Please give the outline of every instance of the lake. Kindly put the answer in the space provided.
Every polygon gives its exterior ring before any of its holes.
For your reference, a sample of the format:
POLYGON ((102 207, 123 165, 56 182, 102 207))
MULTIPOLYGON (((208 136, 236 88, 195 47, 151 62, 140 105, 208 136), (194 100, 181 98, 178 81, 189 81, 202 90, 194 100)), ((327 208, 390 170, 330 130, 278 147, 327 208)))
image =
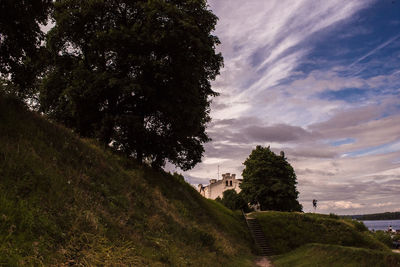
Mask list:
POLYGON ((364 220, 366 221, 362 221, 369 230, 387 230, 390 225, 392 226, 392 229, 399 230, 400 230, 400 220, 364 220))

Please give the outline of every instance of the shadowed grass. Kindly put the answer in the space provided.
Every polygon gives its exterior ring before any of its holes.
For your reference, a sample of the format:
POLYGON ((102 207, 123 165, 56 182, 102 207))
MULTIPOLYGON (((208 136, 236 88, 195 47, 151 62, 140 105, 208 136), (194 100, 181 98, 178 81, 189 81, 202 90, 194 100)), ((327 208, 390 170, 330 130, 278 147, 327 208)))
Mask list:
POLYGON ((281 212, 264 212, 255 214, 260 223, 273 250, 277 253, 284 253, 308 243, 319 243, 368 248, 385 251, 389 250, 386 246, 377 240, 367 231, 365 227, 360 227, 356 221, 339 219, 337 216, 307 213, 281 212))
POLYGON ((16 100, 0 95, 0 266, 77 264, 90 266, 105 265, 155 266, 160 265, 189 266, 224 266, 228 265, 251 266, 252 256, 250 248, 252 243, 241 215, 229 210, 217 203, 203 198, 178 175, 172 175, 136 165, 133 161, 117 155, 98 145, 95 141, 79 139, 72 131, 48 121, 36 114, 28 111, 16 100))
POLYGON ((336 267, 367 267, 371 266, 378 267, 391 267, 400 266, 400 255, 395 253, 379 251, 368 249, 321 244, 308 244, 297 249, 285 254, 273 257, 274 266, 279 267, 292 267, 296 266, 309 267, 325 266, 336 267))

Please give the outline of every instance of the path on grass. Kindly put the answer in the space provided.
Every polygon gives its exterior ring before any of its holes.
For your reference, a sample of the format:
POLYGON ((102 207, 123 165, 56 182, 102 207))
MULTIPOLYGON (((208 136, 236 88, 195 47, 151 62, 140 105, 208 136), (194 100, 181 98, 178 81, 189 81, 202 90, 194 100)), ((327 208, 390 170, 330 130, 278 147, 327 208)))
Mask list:
POLYGON ((256 265, 262 267, 273 267, 272 263, 269 261, 267 257, 260 257, 262 258, 258 258, 255 262, 256 265))

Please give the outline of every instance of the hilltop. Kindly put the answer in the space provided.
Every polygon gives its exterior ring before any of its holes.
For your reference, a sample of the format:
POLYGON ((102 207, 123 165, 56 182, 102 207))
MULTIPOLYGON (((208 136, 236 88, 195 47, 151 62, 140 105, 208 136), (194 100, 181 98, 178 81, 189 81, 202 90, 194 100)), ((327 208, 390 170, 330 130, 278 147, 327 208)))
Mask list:
POLYGON ((89 265, 140 265, 247 266, 252 264, 252 242, 241 214, 233 212, 214 201, 203 198, 179 175, 174 175, 135 164, 132 160, 118 155, 99 145, 93 140, 81 139, 71 131, 47 120, 38 114, 29 111, 15 99, 0 96, 0 265, 70 265, 74 264, 89 265))

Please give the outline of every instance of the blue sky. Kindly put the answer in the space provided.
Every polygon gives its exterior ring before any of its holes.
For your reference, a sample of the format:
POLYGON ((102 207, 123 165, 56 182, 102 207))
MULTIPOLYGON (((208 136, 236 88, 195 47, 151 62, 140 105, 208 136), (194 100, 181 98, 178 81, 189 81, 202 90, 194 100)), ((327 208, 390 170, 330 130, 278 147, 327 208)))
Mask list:
POLYGON ((212 106, 212 119, 208 131, 213 141, 207 144, 203 162, 184 175, 193 184, 201 183, 207 184, 209 179, 216 178, 219 164, 221 173, 228 172, 241 176, 244 161, 256 144, 270 146, 276 152, 284 150, 298 177, 300 196, 305 211, 311 211, 313 198, 319 199, 319 212, 346 214, 390 211, 399 210, 400 204, 400 38, 400 1, 384 0, 268 0, 228 1, 209 0, 210 9, 220 18, 215 33, 222 40, 218 50, 224 55, 225 65, 220 75, 213 83, 214 90, 220 92, 220 96, 214 99, 212 106))

